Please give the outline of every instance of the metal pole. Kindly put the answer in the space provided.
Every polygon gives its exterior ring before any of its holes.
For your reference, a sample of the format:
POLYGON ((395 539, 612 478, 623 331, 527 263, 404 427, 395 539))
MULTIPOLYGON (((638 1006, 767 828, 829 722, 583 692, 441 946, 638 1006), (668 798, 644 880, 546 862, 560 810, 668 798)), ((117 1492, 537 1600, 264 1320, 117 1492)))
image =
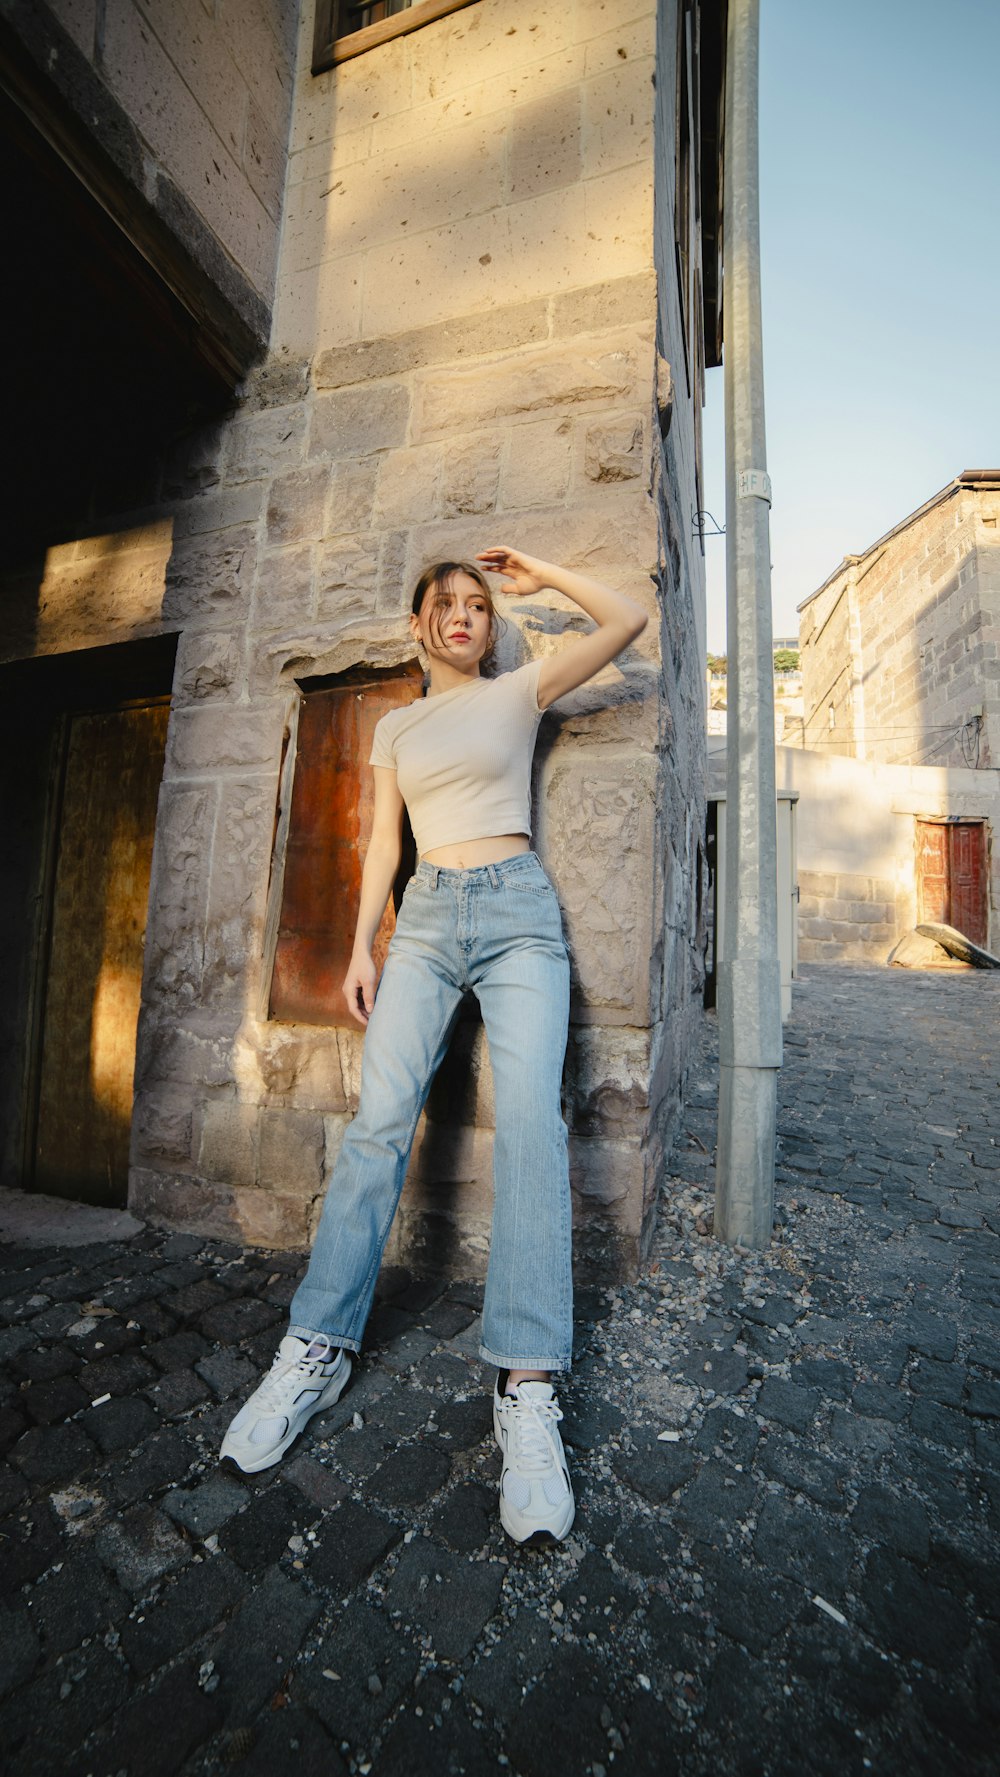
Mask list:
POLYGON ((770 1242, 773 1223, 776 1073, 782 1059, 780 976, 777 936, 777 851, 769 527, 770 485, 766 472, 760 290, 757 122, 760 0, 729 0, 724 151, 724 375, 725 397, 728 672, 725 954, 719 966, 720 1087, 715 1232, 724 1242, 762 1249, 770 1242))

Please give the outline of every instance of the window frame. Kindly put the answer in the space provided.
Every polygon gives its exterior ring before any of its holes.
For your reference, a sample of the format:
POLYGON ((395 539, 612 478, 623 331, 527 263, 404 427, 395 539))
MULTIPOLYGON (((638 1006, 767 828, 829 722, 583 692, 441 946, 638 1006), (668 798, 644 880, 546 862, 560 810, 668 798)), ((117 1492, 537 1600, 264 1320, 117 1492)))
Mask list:
POLYGON ((338 35, 338 25, 344 0, 316 0, 312 74, 318 75, 343 62, 473 4, 477 0, 421 0, 405 10, 379 22, 348 34, 338 35))

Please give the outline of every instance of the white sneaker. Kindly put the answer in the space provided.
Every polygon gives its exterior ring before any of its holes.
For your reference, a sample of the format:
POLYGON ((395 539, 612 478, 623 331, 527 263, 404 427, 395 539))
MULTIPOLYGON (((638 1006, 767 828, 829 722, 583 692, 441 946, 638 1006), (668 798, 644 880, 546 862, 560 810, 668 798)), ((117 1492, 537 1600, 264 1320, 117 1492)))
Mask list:
POLYGON ((276 1464, 314 1414, 337 1402, 351 1376, 351 1360, 345 1350, 332 1347, 324 1337, 325 1352, 309 1357, 310 1350, 320 1342, 321 1335, 309 1342, 288 1334, 282 1340, 269 1373, 232 1420, 221 1447, 220 1460, 228 1457, 245 1473, 254 1473, 276 1464))
POLYGON ((563 1416, 550 1383, 528 1380, 518 1384, 515 1393, 501 1395, 495 1387, 493 1408, 494 1434, 503 1456, 499 1501, 500 1517, 504 1530, 519 1544, 535 1538, 559 1540, 566 1536, 574 1520, 575 1503, 558 1424, 563 1416))

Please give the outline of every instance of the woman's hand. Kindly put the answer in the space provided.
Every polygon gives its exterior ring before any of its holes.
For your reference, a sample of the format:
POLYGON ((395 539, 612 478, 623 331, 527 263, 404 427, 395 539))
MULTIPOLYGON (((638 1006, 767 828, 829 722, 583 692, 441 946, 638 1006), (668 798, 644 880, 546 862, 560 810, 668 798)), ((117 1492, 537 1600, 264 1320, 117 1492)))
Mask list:
POLYGON ((351 1014, 362 1026, 366 1026, 374 1006, 377 981, 377 973, 375 963, 370 951, 356 946, 343 985, 344 998, 351 1014))
POLYGON ((648 620, 645 610, 626 595, 567 568, 548 563, 498 545, 480 552, 476 558, 487 570, 504 575, 503 591, 522 596, 548 588, 569 598, 597 625, 595 630, 543 660, 537 684, 537 699, 540 710, 587 681, 613 660, 641 634, 648 620))
POLYGON ((553 585, 549 575, 555 571, 552 565, 505 547, 497 546, 478 552, 476 559, 486 570, 504 576, 502 592, 515 596, 524 596, 539 593, 543 588, 553 585))

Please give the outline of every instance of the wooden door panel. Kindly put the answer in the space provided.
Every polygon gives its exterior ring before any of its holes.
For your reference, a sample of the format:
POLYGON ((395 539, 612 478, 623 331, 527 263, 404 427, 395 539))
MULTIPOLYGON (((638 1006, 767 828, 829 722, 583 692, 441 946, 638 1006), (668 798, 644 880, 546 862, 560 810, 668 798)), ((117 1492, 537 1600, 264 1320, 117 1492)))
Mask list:
MULTIPOLYGON (((361 869, 371 831, 374 803, 374 774, 368 763, 375 726, 386 712, 412 700, 420 687, 411 673, 365 683, 340 685, 307 693, 300 711, 294 780, 285 858, 280 924, 272 975, 269 1014, 272 1018, 356 1028, 341 998, 341 987, 350 961, 360 891, 361 869)), ((394 904, 390 901, 374 945, 375 962, 380 969, 395 925, 394 904)), ((404 857, 405 876, 413 865, 404 857)))
POLYGON ((951 923, 975 944, 986 947, 988 922, 985 823, 962 822, 949 827, 950 853, 951 923))
POLYGON ((943 824, 927 821, 918 821, 917 872, 918 904, 918 922, 951 923, 950 908, 948 828, 943 824))
POLYGON ((43 1018, 34 1172, 36 1189, 107 1206, 126 1202, 136 1032, 156 809, 166 740, 169 706, 159 703, 139 708, 73 717, 69 729, 43 1018))

